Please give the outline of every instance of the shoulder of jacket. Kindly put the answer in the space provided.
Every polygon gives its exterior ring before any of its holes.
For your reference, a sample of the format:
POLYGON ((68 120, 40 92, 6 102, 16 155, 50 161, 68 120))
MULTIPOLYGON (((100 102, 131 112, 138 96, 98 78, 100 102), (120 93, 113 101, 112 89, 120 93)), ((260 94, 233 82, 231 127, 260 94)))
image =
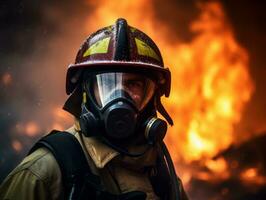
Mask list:
POLYGON ((61 174, 59 166, 56 161, 54 157, 50 151, 45 148, 40 148, 35 151, 23 159, 23 160, 8 176, 12 176, 23 171, 28 170, 38 178, 46 182, 46 181, 53 180, 60 180, 61 178, 61 174))
POLYGON ((38 199, 48 199, 47 196, 48 195, 50 199, 62 199, 62 188, 61 174, 60 169, 55 159, 51 153, 47 149, 43 148, 40 148, 35 151, 26 157, 24 159, 5 179, 0 188, 0 200, 3 194, 6 198, 3 199, 35 199, 38 195, 38 199))

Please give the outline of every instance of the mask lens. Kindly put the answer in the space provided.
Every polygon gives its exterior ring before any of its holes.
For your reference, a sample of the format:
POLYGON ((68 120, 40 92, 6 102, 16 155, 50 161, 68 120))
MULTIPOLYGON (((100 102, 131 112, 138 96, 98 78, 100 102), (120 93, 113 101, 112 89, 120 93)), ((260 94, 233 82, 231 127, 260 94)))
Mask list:
POLYGON ((112 72, 110 73, 104 73, 95 75, 93 79, 91 85, 94 97, 97 104, 101 109, 103 107, 111 101, 118 98, 128 98, 128 94, 130 97, 130 99, 135 105, 138 110, 142 110, 146 105, 149 101, 153 95, 155 90, 155 84, 151 79, 146 77, 141 74, 133 73, 112 72))

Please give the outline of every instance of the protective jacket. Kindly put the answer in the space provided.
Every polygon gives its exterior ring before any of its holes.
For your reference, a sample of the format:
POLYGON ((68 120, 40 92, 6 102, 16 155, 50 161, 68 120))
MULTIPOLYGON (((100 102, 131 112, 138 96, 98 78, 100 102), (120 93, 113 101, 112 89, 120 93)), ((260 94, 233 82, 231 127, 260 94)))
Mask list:
MULTIPOLYGON (((156 152, 153 150, 148 151, 145 155, 138 158, 123 157, 116 151, 97 140, 98 139, 85 137, 73 126, 66 131, 73 134, 78 140, 83 150, 89 165, 93 173, 100 176, 101 180, 107 191, 114 194, 119 194, 134 191, 142 191, 146 193, 148 200, 153 200, 160 199, 156 194, 149 178, 150 176, 149 168, 155 165, 156 161, 156 152)), ((40 148, 28 156, 9 174, 0 187, 0 199, 25 199, 29 200, 34 199, 65 199, 63 192, 62 179, 60 169, 53 155, 46 148, 40 148)), ((180 184, 181 200, 187 199, 182 186, 181 181, 180 184)))

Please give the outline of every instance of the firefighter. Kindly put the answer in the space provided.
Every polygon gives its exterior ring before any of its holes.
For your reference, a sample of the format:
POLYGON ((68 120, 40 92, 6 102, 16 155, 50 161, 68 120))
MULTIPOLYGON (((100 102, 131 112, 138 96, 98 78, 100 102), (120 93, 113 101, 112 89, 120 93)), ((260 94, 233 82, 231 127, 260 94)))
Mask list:
POLYGON ((69 96, 63 108, 75 117, 75 125, 64 132, 75 138, 78 143, 78 147, 73 147, 63 137, 63 133, 59 132, 50 134, 39 141, 24 160, 9 174, 0 187, 0 199, 91 199, 169 199, 182 200, 187 198, 180 181, 176 175, 170 156, 163 141, 167 128, 167 123, 173 125, 172 120, 161 103, 160 98, 164 95, 168 98, 170 91, 170 71, 164 65, 159 49, 147 35, 139 30, 128 25, 126 19, 118 19, 114 25, 101 29, 89 36, 78 52, 75 63, 69 66, 66 79, 66 91, 69 96), (81 168, 85 165, 89 166, 84 171, 80 170, 79 176, 69 175, 69 169, 81 168), (164 120, 157 117, 157 111, 166 119, 164 120), (81 147, 82 155, 74 152, 81 147), (86 163, 80 164, 83 156, 86 163), (57 137, 57 139, 47 139, 47 137, 57 137))

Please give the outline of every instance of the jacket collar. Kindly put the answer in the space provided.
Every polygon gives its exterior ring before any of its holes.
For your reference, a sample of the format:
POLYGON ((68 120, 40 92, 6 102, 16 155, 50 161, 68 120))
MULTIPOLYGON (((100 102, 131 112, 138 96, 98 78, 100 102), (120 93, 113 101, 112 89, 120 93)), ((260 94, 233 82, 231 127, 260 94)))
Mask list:
MULTIPOLYGON (((156 150, 157 149, 152 148, 142 156, 134 158, 126 156, 117 156, 121 154, 120 153, 103 143, 96 138, 94 137, 86 137, 80 132, 80 128, 78 120, 75 120, 75 125, 69 129, 67 131, 75 135, 75 136, 79 141, 83 149, 84 150, 88 160, 89 160, 88 155, 90 156, 94 163, 97 168, 104 168, 107 163, 108 163, 116 157, 115 162, 119 161, 120 165, 125 165, 130 167, 131 168, 142 168, 146 166, 151 166, 155 164, 157 155, 156 150)), ((129 147, 129 151, 135 151, 139 152, 143 151, 143 149, 147 147, 143 146, 139 146, 141 147, 129 147)))
POLYGON ((75 136, 79 141, 84 151, 90 156, 97 168, 102 168, 115 157, 120 153, 111 148, 106 145, 95 138, 93 137, 85 137, 82 133, 81 135, 80 130, 78 122, 76 121, 74 126, 73 126, 67 130, 66 131, 71 133, 75 135, 75 136))

